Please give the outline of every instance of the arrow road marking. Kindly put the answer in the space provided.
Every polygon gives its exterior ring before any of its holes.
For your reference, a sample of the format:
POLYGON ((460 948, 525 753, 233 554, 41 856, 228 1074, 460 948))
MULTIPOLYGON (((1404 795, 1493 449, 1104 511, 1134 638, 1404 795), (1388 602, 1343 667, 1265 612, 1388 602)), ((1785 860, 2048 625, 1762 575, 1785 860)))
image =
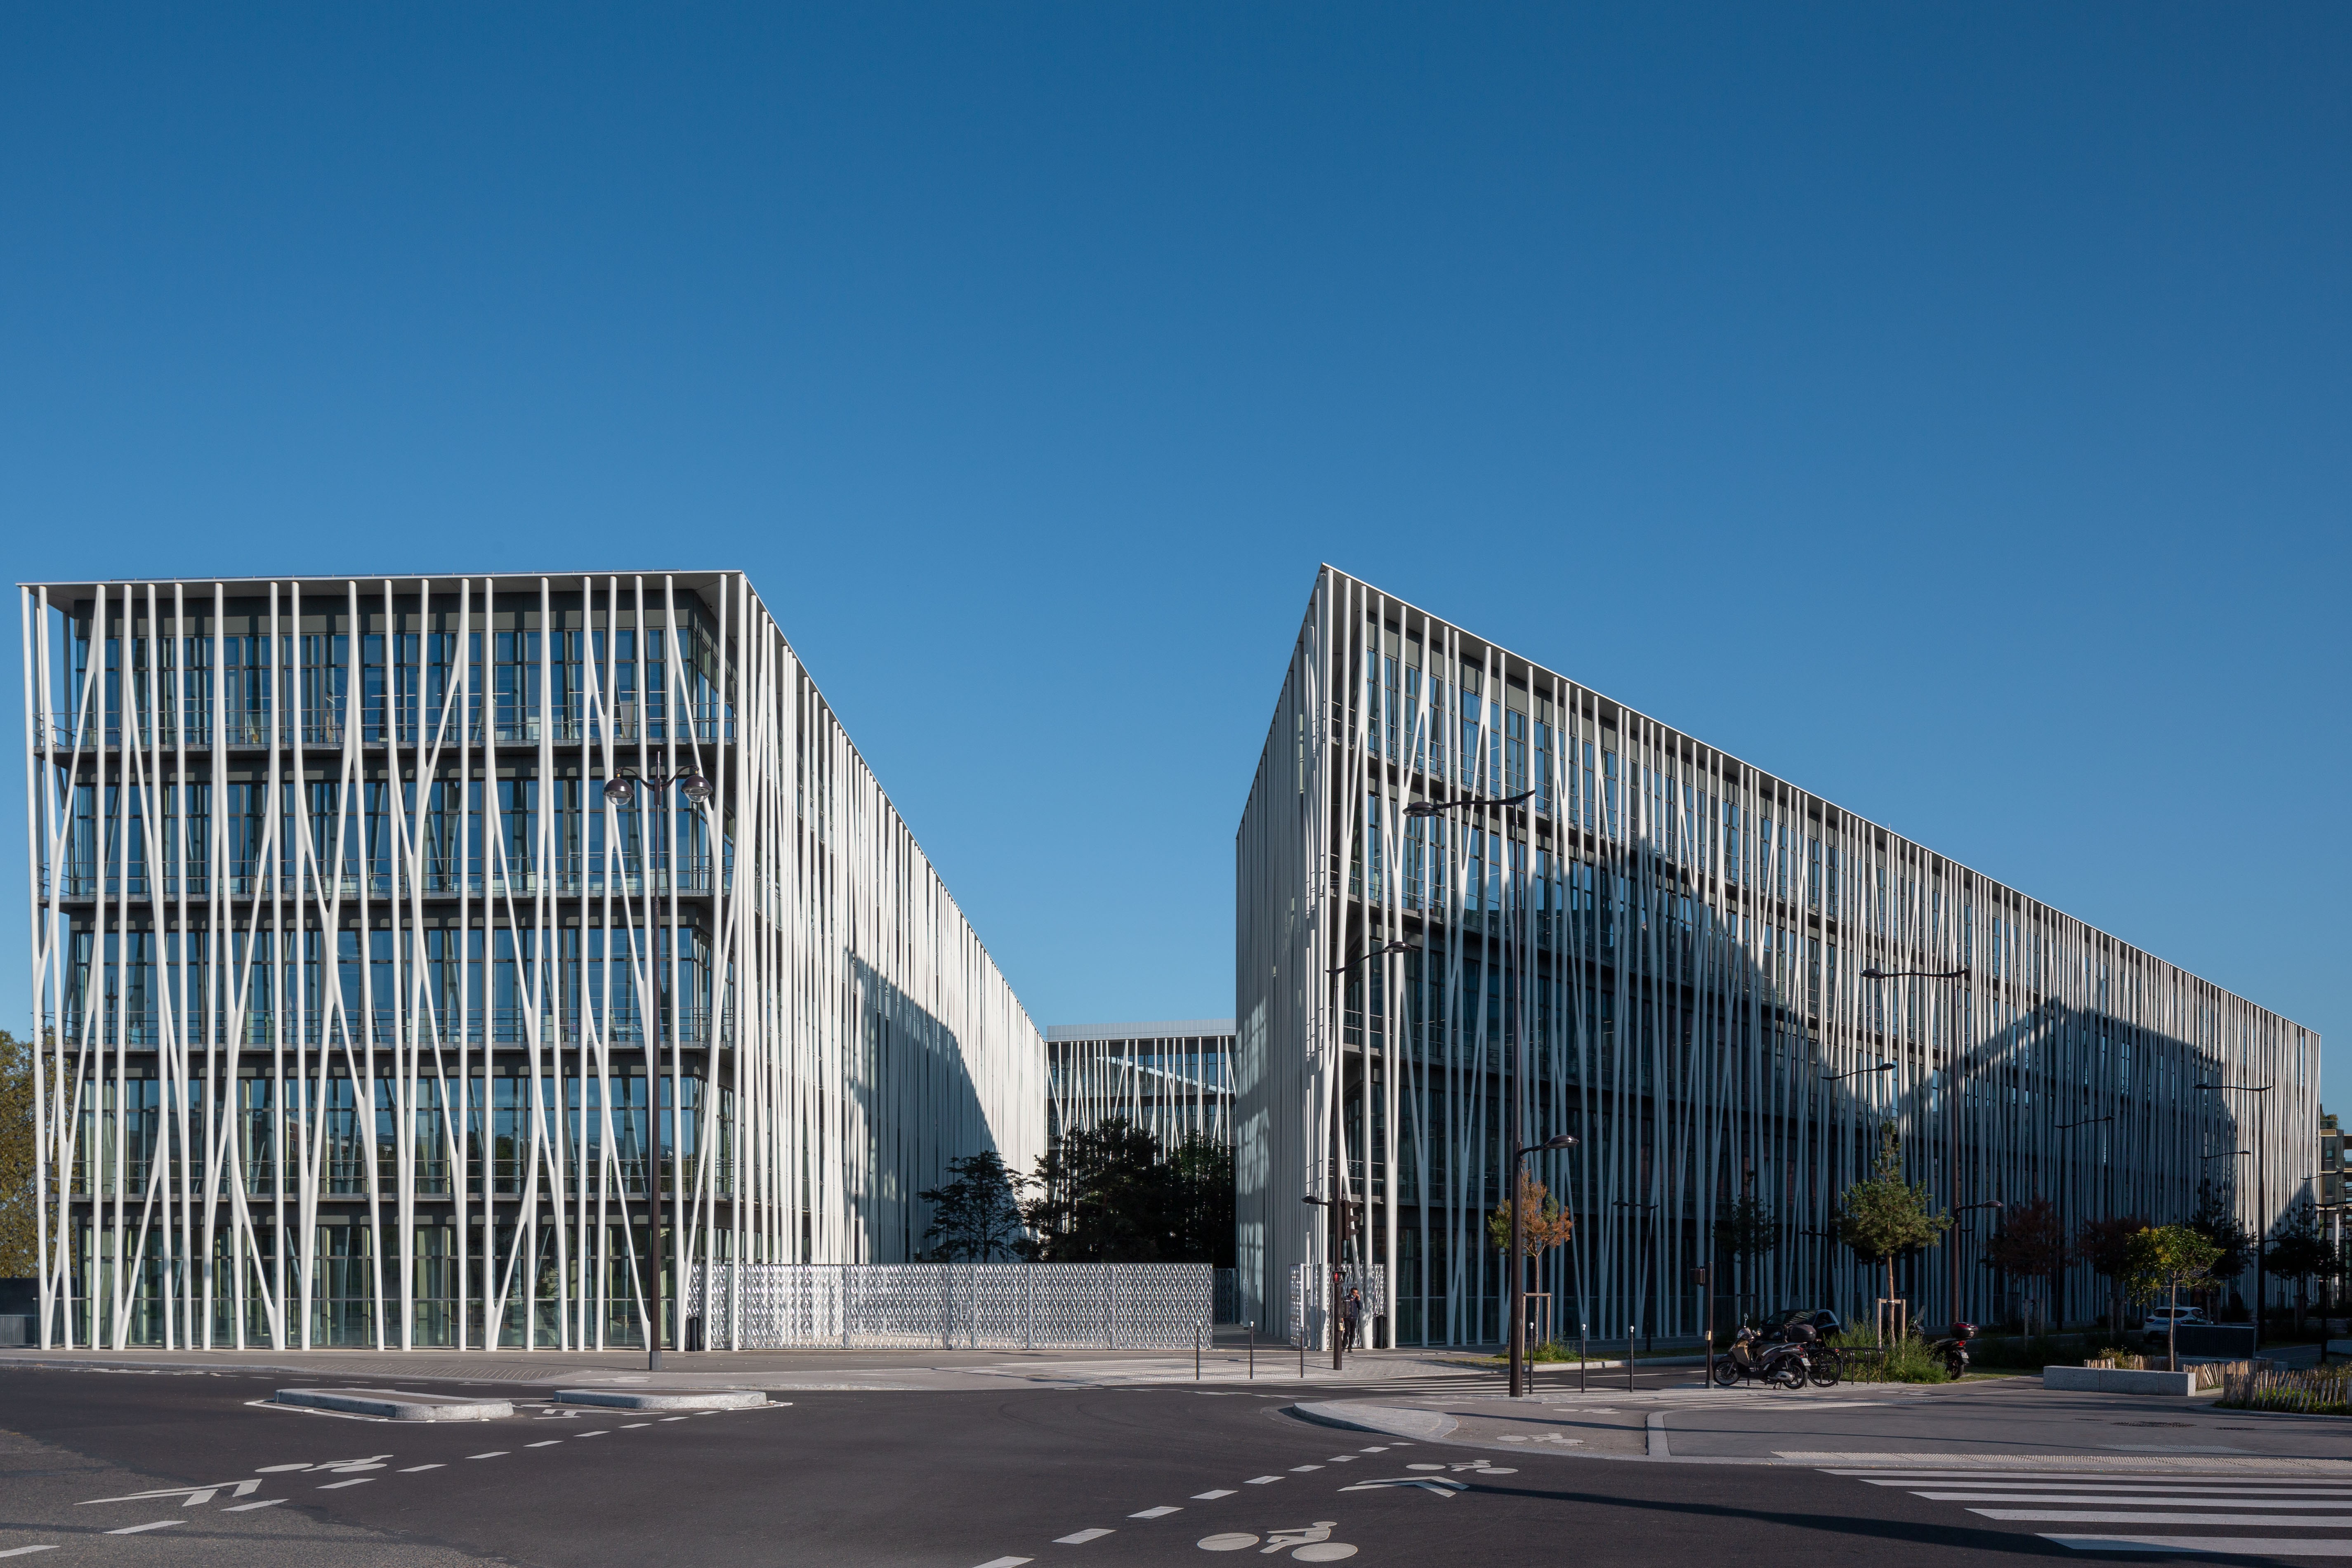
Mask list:
POLYGON ((1450 1498, 1459 1492, 1467 1489, 1466 1483, 1433 1476, 1412 1476, 1407 1477, 1377 1479, 1339 1489, 1345 1493, 1392 1488, 1420 1488, 1443 1498, 1450 1498))
POLYGON ((262 1482, 255 1478, 239 1481, 203 1484, 163 1489, 121 1497, 85 1500, 76 1506, 133 1500, 145 1500, 185 1495, 184 1508, 210 1503, 222 1489, 231 1489, 233 1496, 240 1498, 247 1496, 259 1488, 262 1482))

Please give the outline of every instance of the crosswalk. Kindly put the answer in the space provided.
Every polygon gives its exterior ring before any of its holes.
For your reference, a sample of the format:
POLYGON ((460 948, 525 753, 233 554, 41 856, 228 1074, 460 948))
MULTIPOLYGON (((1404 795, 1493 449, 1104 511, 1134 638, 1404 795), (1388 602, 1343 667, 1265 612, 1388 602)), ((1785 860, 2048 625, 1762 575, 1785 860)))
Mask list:
POLYGON ((1875 1487, 1901 1489, 1926 1501, 1949 1504, 1985 1521, 2033 1526, 2042 1539, 2079 1552, 2218 1553, 2284 1557, 2352 1557, 2352 1462, 2290 1461, 2286 1467, 2205 1466, 2197 1468, 2037 1466, 1898 1468, 1836 1468, 1824 1472, 1875 1487))

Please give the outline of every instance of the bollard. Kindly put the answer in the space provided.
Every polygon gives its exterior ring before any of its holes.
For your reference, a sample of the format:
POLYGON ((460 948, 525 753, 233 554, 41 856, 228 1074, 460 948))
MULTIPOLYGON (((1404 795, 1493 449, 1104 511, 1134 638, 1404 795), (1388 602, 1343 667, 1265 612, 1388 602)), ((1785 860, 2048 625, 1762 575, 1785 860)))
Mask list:
POLYGON ((1253 1319, 1247 1323, 1248 1336, 1248 1379, 1254 1381, 1255 1376, 1255 1323, 1253 1319))
POLYGON ((1589 1336, 1580 1330, 1579 1342, 1580 1393, 1589 1392, 1589 1336))
POLYGON ((1302 1324, 1298 1336, 1299 1360, 1298 1376, 1302 1381, 1305 1377, 1306 1352, 1306 1332, 1302 1324))
POLYGON ((1629 1324, 1628 1343, 1626 1361, 1628 1378, 1627 1386, 1629 1393, 1634 1391, 1634 1359, 1635 1337, 1638 1331, 1638 1324, 1629 1324))
POLYGON ((1197 1319, 1194 1325, 1195 1331, 1195 1382, 1200 1381, 1202 1373, 1201 1354, 1202 1350, 1201 1336, 1201 1323, 1197 1319))

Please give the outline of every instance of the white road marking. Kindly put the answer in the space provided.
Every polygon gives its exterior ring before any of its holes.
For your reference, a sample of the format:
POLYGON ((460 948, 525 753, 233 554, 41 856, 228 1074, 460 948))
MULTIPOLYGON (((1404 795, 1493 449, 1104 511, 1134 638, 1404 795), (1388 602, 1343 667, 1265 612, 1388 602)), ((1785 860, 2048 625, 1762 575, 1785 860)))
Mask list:
POLYGON ((416 1473, 446 1467, 440 1463, 432 1463, 405 1468, 399 1473, 416 1473))
POLYGON ((2287 1507, 2352 1510, 2352 1501, 2337 1501, 2267 1494, 2246 1499, 2197 1495, 2165 1496, 2121 1495, 2109 1491, 2071 1490, 2053 1494, 2038 1492, 1918 1491, 1912 1494, 1929 1500, 1955 1500, 1982 1502, 2021 1502, 2052 1504, 2104 1504, 2137 1506, 2194 1506, 2273 1510, 2287 1507))
POLYGON ((2128 1511, 1971 1509, 1969 1512, 2001 1521, 2085 1523, 2200 1524, 2300 1528, 2343 1528, 2352 1521, 2341 1516, 2282 1514, 2241 1514, 2176 1511, 2128 1511))
POLYGON ((1276 1482, 1285 1478, 1279 1476, 1268 1475, 1251 1479, 1244 1484, 1255 1486, 1276 1482))
POLYGON ((127 1534, 142 1532, 184 1523, 184 1520, 173 1519, 161 1521, 107 1531, 108 1534, 127 1534))
POLYGON ((363 1484, 370 1484, 377 1478, 370 1477, 362 1477, 346 1480, 326 1484, 315 1489, 339 1489, 363 1484))
POLYGON ((2230 1537, 2075 1535, 2043 1532, 2042 1538, 2078 1551, 2203 1552, 2269 1556, 2305 1556, 2352 1557, 2352 1540, 2297 1540, 2257 1537, 2230 1537))
POLYGON ((659 1418, 664 1422, 671 1422, 688 1419, 686 1416, 674 1416, 670 1417, 659 1418))
POLYGON ((575 1434, 576 1437, 583 1438, 609 1435, 608 1430, 597 1430, 575 1434))
POLYGON ((265 1474, 304 1470, 312 1468, 307 1463, 291 1463, 256 1468, 256 1474, 265 1474))
POLYGON ((976 1566, 979 1568, 1018 1568, 1032 1562, 1032 1558, 1016 1556, 1002 1556, 976 1566))
POLYGON ((564 1440, 557 1439, 549 1439, 529 1444, 525 1447, 532 1448, 557 1445, 564 1440))
POLYGON ((222 1510, 223 1512, 254 1510, 281 1504, 289 1500, 280 1498, 233 1505, 222 1510))
POLYGON ((1331 1457, 1328 1462, 1333 1463, 1339 1463, 1355 1462, 1360 1456, 1349 1454, 1331 1457))
POLYGON ((1444 1478, 1424 1476, 1378 1479, 1339 1489, 1343 1491, 1361 1491, 1396 1488, 1421 1488, 1443 1498, 1449 1498, 1466 1489, 1466 1484, 1444 1478))
POLYGON ((1115 1532, 1108 1529, 1096 1528, 1082 1531, 1055 1539, 1056 1543, 1077 1544, 1088 1542, 1115 1532))
POLYGON ((483 1459, 495 1457, 505 1457, 509 1451, 499 1450, 501 1451, 493 1451, 469 1456, 472 1459, 483 1459))
POLYGON ((2006 1479, 1980 1482, 1975 1480, 1862 1478, 1865 1484, 1883 1487, 1966 1486, 1983 1491, 2015 1490, 2043 1494, 2091 1489, 2103 1493, 2223 1493, 2237 1495, 2352 1499, 2352 1489, 2321 1485, 2300 1487, 2266 1478, 2263 1484, 2155 1482, 2141 1484, 2139 1479, 2117 1482, 2096 1478, 2081 1478, 2060 1481, 2006 1479))
POLYGON ((1226 1489, 1209 1490, 1200 1494, 1193 1494, 1194 1500, 1211 1500, 1234 1495, 1234 1489, 1226 1489))
POLYGON ((651 1423, 637 1423, 626 1425, 621 1429, 625 1430, 637 1429, 651 1425, 651 1423))
POLYGON ((1160 1518, 1181 1510, 1181 1507, 1170 1505, 1162 1505, 1130 1514, 1130 1518, 1146 1520, 1160 1518))
POLYGON ((1301 1473, 1318 1470, 1325 1467, 1319 1464, 1307 1464, 1290 1468, 1292 1473, 1301 1473))
POLYGON ((26 1546, 13 1549, 0 1550, 0 1558, 26 1555, 44 1551, 59 1549, 55 1543, 46 1543, 26 1546))
POLYGON ((185 1495, 182 1507, 197 1506, 210 1503, 220 1490, 233 1489, 232 1496, 248 1497, 263 1484, 259 1479, 249 1479, 243 1481, 203 1484, 161 1489, 141 1493, 99 1500, 87 1500, 77 1506, 132 1500, 144 1500, 185 1495))

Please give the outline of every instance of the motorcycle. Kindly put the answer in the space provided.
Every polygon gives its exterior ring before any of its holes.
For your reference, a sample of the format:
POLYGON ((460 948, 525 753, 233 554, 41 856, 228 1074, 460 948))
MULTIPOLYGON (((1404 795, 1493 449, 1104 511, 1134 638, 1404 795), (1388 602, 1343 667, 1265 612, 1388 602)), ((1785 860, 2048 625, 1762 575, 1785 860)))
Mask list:
POLYGON ((1948 1374, 1955 1382, 1965 1376, 1970 1363, 1969 1350, 1969 1340, 1978 1331, 1977 1325, 1960 1322, 1953 1325, 1954 1332, 1952 1336, 1934 1342, 1929 1348, 1931 1353, 1940 1353, 1944 1359, 1948 1374))
POLYGON ((1760 1337, 1753 1328, 1743 1325, 1717 1363, 1714 1374, 1717 1384, 1727 1388, 1744 1378, 1760 1380, 1769 1385, 1790 1389, 1802 1388, 1811 1372, 1806 1343, 1796 1338, 1770 1342, 1760 1337))

